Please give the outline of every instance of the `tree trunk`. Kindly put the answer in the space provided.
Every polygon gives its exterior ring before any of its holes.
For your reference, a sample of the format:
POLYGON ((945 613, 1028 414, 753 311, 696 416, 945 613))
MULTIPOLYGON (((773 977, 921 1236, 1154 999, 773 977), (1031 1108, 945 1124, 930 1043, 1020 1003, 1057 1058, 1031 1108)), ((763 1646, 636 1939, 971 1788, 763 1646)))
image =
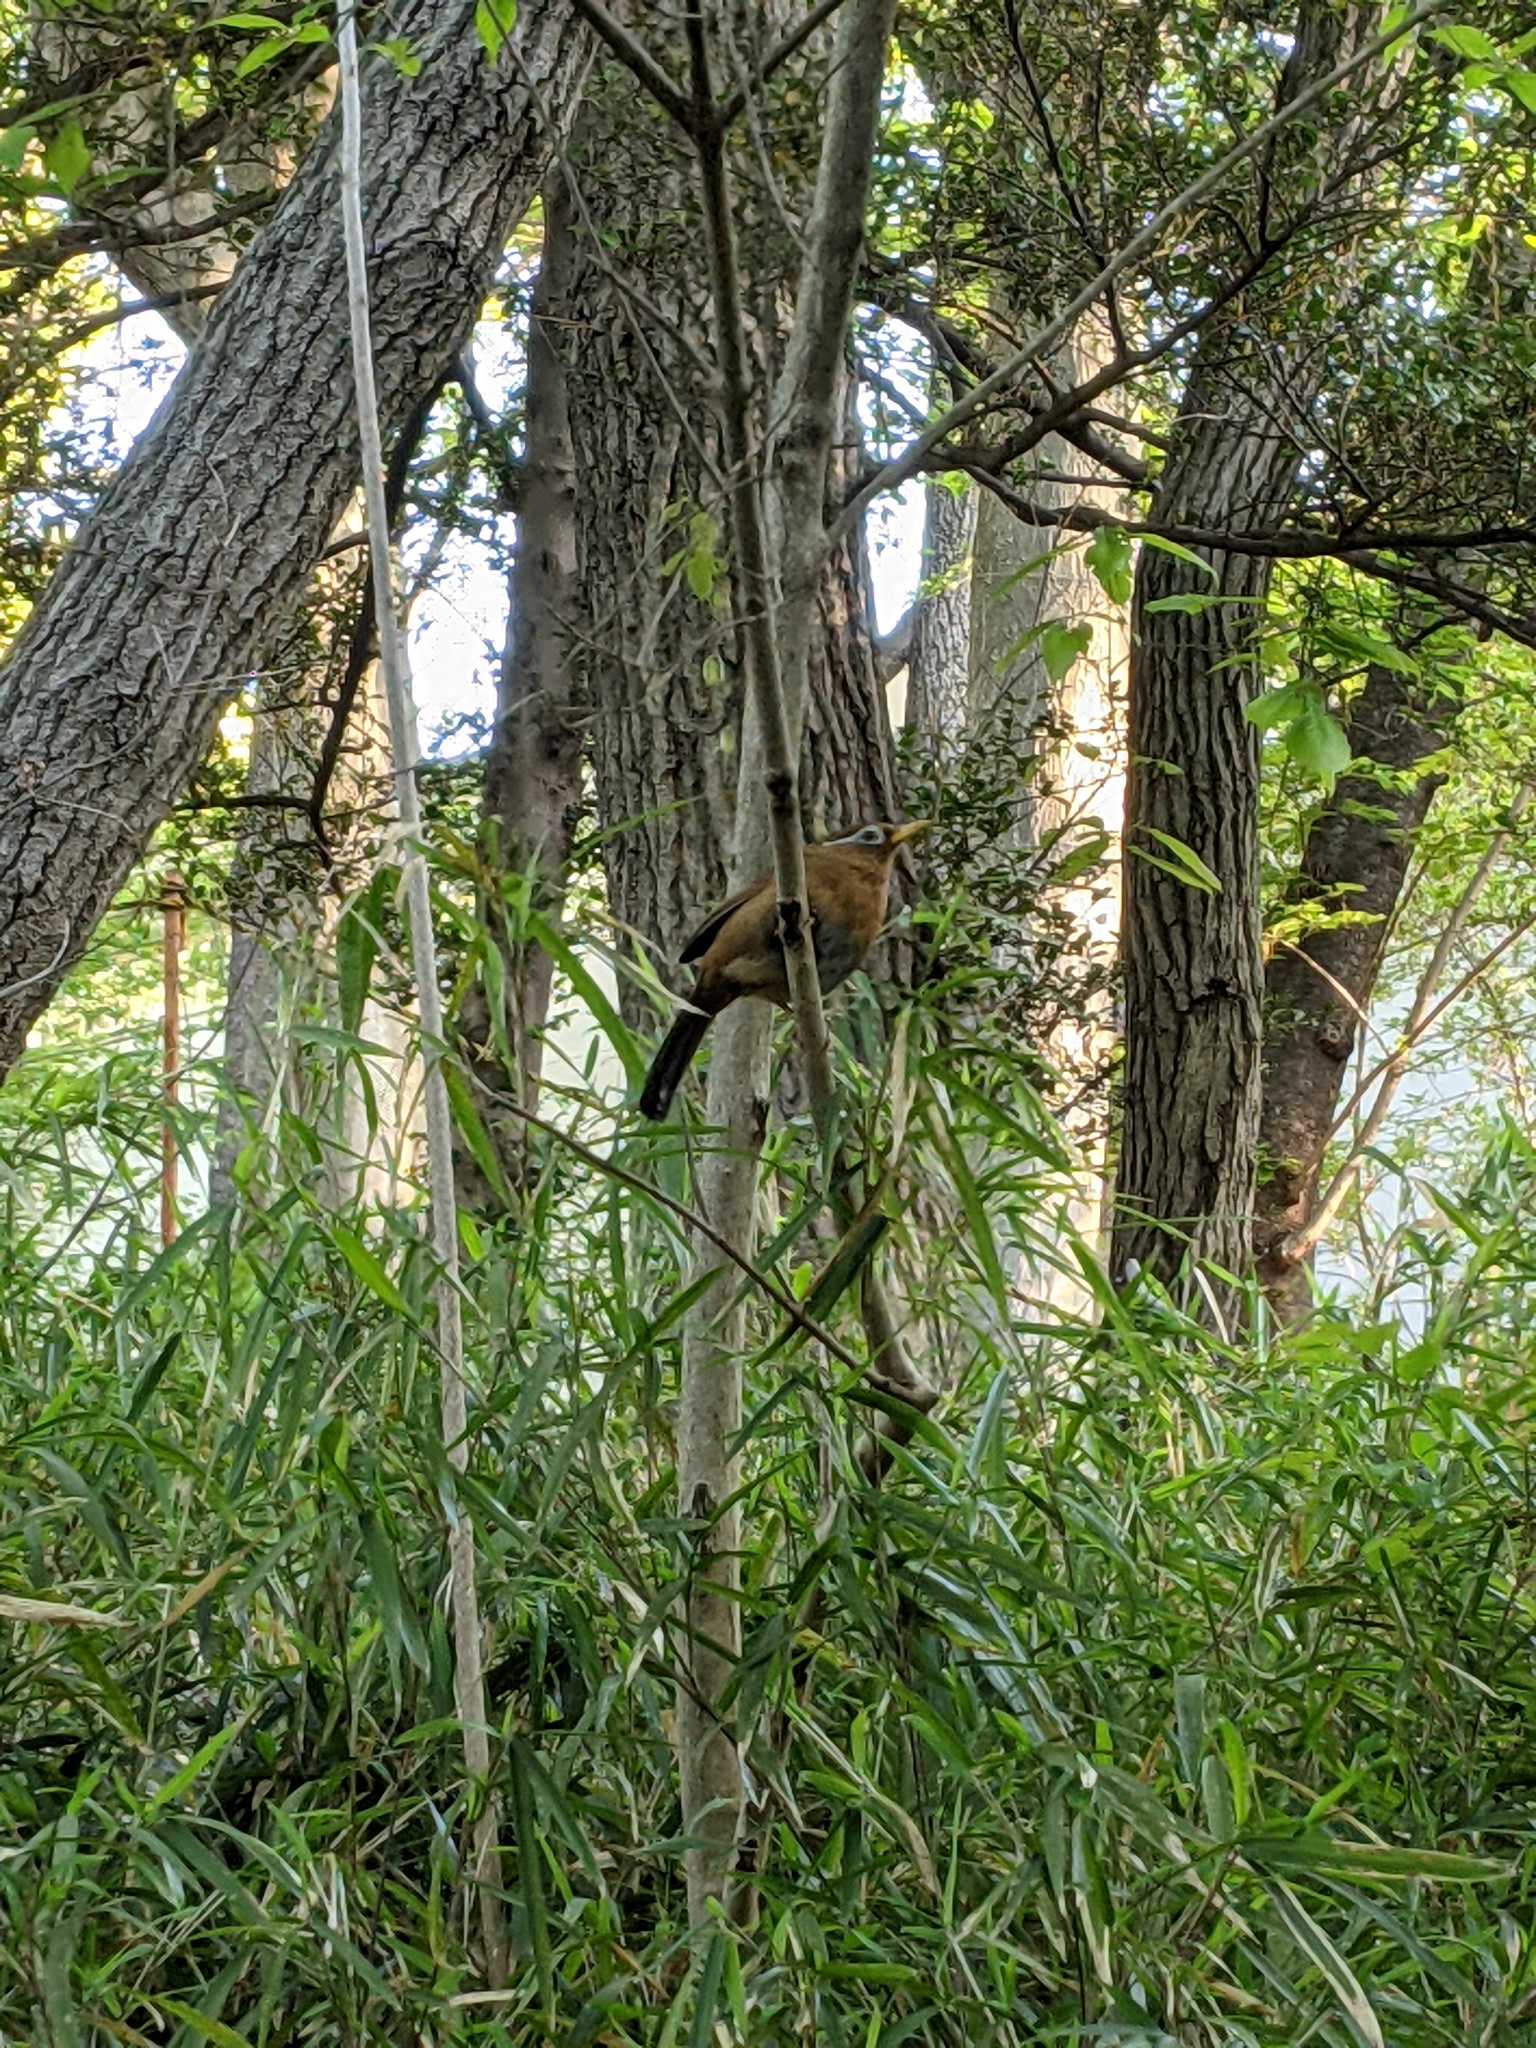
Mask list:
MULTIPOLYGON (((1121 1273, 1143 1266, 1170 1277, 1187 1255, 1240 1275, 1250 1257, 1259 1115, 1262 975, 1257 826, 1259 747, 1245 712, 1258 684, 1257 626, 1271 578, 1268 560, 1221 549, 1200 551, 1213 573, 1208 578, 1169 553, 1143 545, 1137 571, 1133 623, 1124 879, 1125 1047, 1115 1260, 1121 1273), (1212 872, 1214 887, 1178 873, 1186 847, 1212 872), (1197 611, 1156 609, 1169 600, 1205 600, 1197 611)), ((1327 368, 1323 350, 1285 340, 1302 281, 1290 267, 1277 287, 1284 296, 1272 312, 1261 289, 1202 330, 1156 500, 1157 519, 1239 534, 1278 525, 1290 499, 1308 436, 1307 417, 1327 368)), ((1351 162, 1376 163, 1390 114, 1360 82, 1335 130, 1287 136, 1260 170, 1265 203, 1302 218, 1326 184, 1335 199, 1349 188, 1351 162)), ((1282 105, 1372 29, 1370 10, 1303 0, 1278 97, 1282 105)), ((1315 289, 1337 295, 1346 260, 1336 249, 1315 289)))
MULTIPOLYGON (((1054 1104, 1075 1163, 1058 1216, 1093 1251, 1102 1253, 1107 1203, 1110 1065, 1115 1043, 1112 985, 1119 935, 1120 879, 1116 854, 1125 803, 1125 693, 1128 638, 1126 607, 1109 598, 1079 548, 1070 548, 1021 575, 1024 565, 1045 551, 1040 529, 1022 523, 996 498, 984 493, 977 513, 971 635, 972 744, 1011 773, 1015 808, 1008 842, 1021 853, 1036 852, 1032 930, 1018 966, 1037 1009, 1028 1022, 1056 1077, 1054 1104), (1087 644, 1063 675, 1053 679, 1045 661, 1041 629, 1051 623, 1089 631, 1087 644), (1050 868, 1069 851, 1101 841, 1104 853, 1065 889, 1051 886, 1050 868)), ((1043 474, 1024 486, 1033 502, 1067 510, 1090 495, 1084 482, 1100 465, 1060 435, 1044 439, 1032 460, 1043 474)), ((1075 1317, 1092 1313, 1092 1294, 1071 1258, 1033 1261, 1032 1285, 1052 1307, 1075 1317)), ((1109 359, 1109 337, 1085 319, 1053 367, 1065 389, 1086 380, 1109 359)))
MULTIPOLYGON (((1185 1253, 1240 1274, 1247 1261, 1258 1125, 1262 979, 1257 820, 1259 737, 1244 713, 1259 684, 1254 622, 1269 583, 1269 562, 1259 556, 1203 551, 1214 581, 1167 553, 1143 548, 1136 576, 1130 680, 1129 764, 1124 839, 1125 1054, 1117 1183, 1117 1264, 1172 1273, 1185 1253), (1184 877, 1170 839, 1189 849, 1216 879, 1214 889, 1184 877), (1189 596, 1223 599, 1195 613, 1149 610, 1162 600, 1189 596)), ((1183 409, 1186 419, 1158 496, 1158 518, 1234 529, 1274 523, 1289 496, 1299 458, 1295 444, 1257 400, 1202 366, 1193 376, 1183 409)))
MULTIPOLYGON (((206 751, 218 714, 254 654, 301 599, 304 582, 355 485, 358 467, 333 140, 326 131, 223 294, 206 336, 77 540, 0 675, 0 1073, 16 1059, 29 1025, 75 960, 143 845, 206 751)), ((404 0, 393 23, 424 61, 409 81, 383 56, 368 65, 366 210, 374 254, 375 329, 383 425, 390 435, 452 360, 490 283, 509 227, 529 199, 550 140, 538 126, 541 107, 574 108, 586 50, 563 6, 525 4, 514 32, 519 60, 488 65, 466 10, 445 21, 429 0, 404 0)))
POLYGON ((970 485, 957 494, 942 481, 931 481, 926 488, 921 590, 918 596, 908 657, 904 725, 919 741, 920 758, 938 766, 964 743, 969 724, 973 561, 978 522, 978 490, 970 485))
MULTIPOLYGON (((517 518, 517 551, 509 587, 510 617, 494 732, 486 763, 483 814, 491 832, 490 864, 502 887, 488 914, 485 944, 497 947, 503 971, 494 980, 483 974, 465 1006, 462 1026, 476 1071, 488 1087, 486 1122, 511 1185, 517 1185, 526 1153, 526 1127, 514 1112, 497 1107, 495 1096, 508 1090, 525 1109, 536 1108, 554 965, 548 950, 520 933, 523 875, 532 875, 530 906, 543 916, 557 916, 563 898, 572 817, 581 800, 586 707, 579 641, 580 595, 577 577, 577 470, 571 435, 565 370, 571 285, 579 245, 567 179, 558 171, 545 186, 543 251, 531 307, 526 374, 524 484, 517 518)), ((470 1159, 460 1157, 460 1185, 482 1203, 490 1197, 470 1159)))
POLYGON ((1316 931, 1271 954, 1266 975, 1262 1113, 1254 1243, 1259 1272, 1277 1312, 1288 1322, 1305 1313, 1309 1300, 1308 1265, 1287 1256, 1286 1241, 1309 1222, 1344 1076, 1374 991, 1388 929, 1402 888, 1416 836, 1442 777, 1411 771, 1445 742, 1449 706, 1426 702, 1415 680, 1383 667, 1372 667, 1353 711, 1349 727, 1355 756, 1390 773, 1387 779, 1356 771, 1345 775, 1311 825, 1291 900, 1362 920, 1316 931))
MULTIPOLYGON (((588 614, 582 660, 591 707, 595 791, 611 909, 621 932, 648 949, 664 977, 704 910, 724 893, 736 807, 742 709, 740 632, 726 596, 726 521, 709 336, 708 275, 700 239, 686 224, 696 219, 693 166, 675 137, 625 81, 584 119, 577 176, 603 247, 584 238, 565 321, 571 428, 578 472, 595 482, 577 498, 578 554, 588 614)), ((812 839, 891 812, 896 802, 889 717, 867 627, 866 569, 858 547, 837 550, 821 579, 802 761, 802 811, 812 839)), ((742 226, 757 319, 751 335, 761 389, 772 389, 786 342, 784 279, 796 257, 778 222, 749 215, 742 226)), ((621 983, 626 1012, 647 1022, 638 994, 621 983)))

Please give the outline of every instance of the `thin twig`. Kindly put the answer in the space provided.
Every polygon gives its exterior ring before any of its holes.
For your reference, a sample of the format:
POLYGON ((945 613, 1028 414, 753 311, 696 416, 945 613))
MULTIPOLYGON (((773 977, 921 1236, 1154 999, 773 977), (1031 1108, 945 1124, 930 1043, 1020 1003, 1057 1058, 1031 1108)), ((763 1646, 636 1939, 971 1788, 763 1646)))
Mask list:
POLYGON ((992 399, 1007 393, 1036 358, 1048 357, 1119 276, 1156 246, 1167 229, 1221 184, 1232 169, 1264 148, 1282 129, 1387 49, 1437 14, 1447 11, 1446 0, 1423 0, 1421 4, 1331 68, 1255 128, 1156 213, 1144 229, 1122 246, 1066 305, 1003 364, 935 420, 902 454, 885 465, 851 500, 834 523, 828 538, 834 543, 845 535, 875 497, 895 489, 919 471, 926 456, 967 420, 976 416, 992 399))
POLYGON ((613 17, 597 0, 572 0, 573 9, 593 30, 609 49, 633 74, 677 125, 690 135, 696 134, 697 104, 686 96, 642 41, 613 17))

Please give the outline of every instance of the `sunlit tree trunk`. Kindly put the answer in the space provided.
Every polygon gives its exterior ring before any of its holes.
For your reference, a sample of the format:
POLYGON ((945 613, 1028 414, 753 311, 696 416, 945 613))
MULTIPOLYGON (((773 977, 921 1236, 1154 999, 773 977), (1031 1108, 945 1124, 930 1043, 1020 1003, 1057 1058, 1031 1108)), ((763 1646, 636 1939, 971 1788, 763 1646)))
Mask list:
MULTIPOLYGON (((485 945, 494 951, 499 972, 482 972, 464 1007, 461 1028, 474 1069, 485 1087, 484 1115, 509 1187, 520 1183, 528 1129, 516 1112, 537 1107, 554 973, 553 957, 527 930, 528 913, 557 918, 564 898, 573 819, 582 799, 588 708, 577 547, 578 470, 572 441, 566 365, 571 345, 571 282, 579 264, 579 236, 570 183, 557 171, 545 187, 543 251, 531 306, 525 393, 525 445, 515 561, 509 585, 510 615, 483 796, 488 874, 485 945)), ((459 1158, 460 1188, 483 1204, 493 1197, 472 1159, 459 1158)))
POLYGON ((946 479, 927 485, 920 585, 907 655, 904 724, 919 744, 919 759, 938 770, 965 741, 969 725, 971 693, 972 579, 978 520, 979 493, 969 483, 957 492, 946 479))
MULTIPOLYGON (((1039 1047, 1056 1074, 1053 1100, 1076 1164, 1062 1198, 1060 1218, 1093 1252, 1102 1254, 1107 1202, 1110 1067, 1116 1040, 1112 984, 1119 933, 1120 889, 1118 850, 1125 800, 1125 693, 1128 631, 1125 605, 1108 595, 1078 546, 1051 551, 1066 536, 1058 529, 1022 523, 997 499, 983 492, 977 513, 971 632, 972 741, 987 761, 1022 764, 1013 788, 1014 818, 1006 839, 1030 864, 1041 902, 1018 967, 1031 992, 1052 991, 1036 1020, 1039 1047), (1052 676, 1041 629, 1052 623, 1088 633, 1086 643, 1064 672, 1052 676), (1051 887, 1051 869, 1070 853, 1095 847, 1099 854, 1069 886, 1051 887)), ((1099 466, 1071 442, 1051 434, 1034 453, 1038 476, 1027 483, 1029 500, 1045 509, 1068 510, 1103 498, 1083 483, 1099 466)), ((1034 1261, 1029 1284, 1055 1307, 1087 1314, 1093 1300, 1069 1255, 1062 1263, 1034 1261)), ((1063 387, 1085 381, 1108 359, 1109 337, 1085 320, 1054 366, 1063 387)))

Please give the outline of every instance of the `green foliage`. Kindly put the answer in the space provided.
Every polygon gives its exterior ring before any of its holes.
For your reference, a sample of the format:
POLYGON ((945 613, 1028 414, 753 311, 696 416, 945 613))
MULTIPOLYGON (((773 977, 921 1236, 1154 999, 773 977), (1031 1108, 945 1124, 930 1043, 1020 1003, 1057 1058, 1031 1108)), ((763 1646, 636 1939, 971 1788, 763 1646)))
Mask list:
MULTIPOLYGON (((674 1212, 540 1144, 513 1224, 474 1230, 464 1292, 474 1399, 468 1476, 451 1482, 438 1440, 428 1257, 413 1219, 314 1208, 302 1158, 269 1209, 207 1219, 161 1254, 130 1218, 60 1265, 13 1227, 0 1236, 0 1598, 59 1602, 57 1618, 0 1618, 0 1899, 0 2031, 23 2037, 40 2009, 60 2039, 561 2041, 1287 2043, 1517 2043, 1536 1997, 1526 1900, 1535 1869, 1527 1809, 1536 1507, 1525 1457, 1533 1363, 1518 1305, 1530 1283, 1528 1150, 1508 1139, 1444 1243, 1406 1250, 1388 1285, 1422 1293, 1421 1325, 1323 1319, 1289 1340, 1218 1341, 1140 1286, 1122 1300, 1049 1217, 1061 1159, 1026 1086, 917 1009, 886 1077, 840 1066, 864 1145, 898 1141, 908 1199, 884 1221, 924 1353, 948 1362, 947 1403, 871 1489, 852 1457, 865 1404, 754 1295, 745 1468, 744 1653, 730 1695, 751 1781, 756 1916, 686 1961, 671 1718, 692 1537, 675 1515, 668 1416, 692 1283, 674 1212), (506 1994, 486 2008, 454 1901, 464 1807, 442 1589, 449 1487, 477 1517, 515 1970, 506 1994), (1028 1307, 1017 1261, 1077 1274, 1103 1312, 1099 1330, 1028 1307), (838 1506, 823 1522, 820 1461, 831 1456, 838 1506)), ((829 1257, 807 1233, 811 1191, 784 1157, 773 1263, 856 1346, 848 1283, 873 1240, 864 1227, 829 1257)), ((673 1140, 617 1132, 615 1160, 641 1183, 670 1184, 673 1140)))

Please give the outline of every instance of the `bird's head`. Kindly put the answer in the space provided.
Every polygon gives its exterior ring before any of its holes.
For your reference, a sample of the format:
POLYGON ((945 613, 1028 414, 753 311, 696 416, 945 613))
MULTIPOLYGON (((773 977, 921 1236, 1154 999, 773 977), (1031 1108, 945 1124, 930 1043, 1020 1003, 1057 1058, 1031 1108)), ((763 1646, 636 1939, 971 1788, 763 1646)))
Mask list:
POLYGON ((830 845, 871 851, 892 860, 901 847, 932 829, 934 820, 920 819, 901 823, 884 821, 867 824, 853 832, 826 843, 830 845))

